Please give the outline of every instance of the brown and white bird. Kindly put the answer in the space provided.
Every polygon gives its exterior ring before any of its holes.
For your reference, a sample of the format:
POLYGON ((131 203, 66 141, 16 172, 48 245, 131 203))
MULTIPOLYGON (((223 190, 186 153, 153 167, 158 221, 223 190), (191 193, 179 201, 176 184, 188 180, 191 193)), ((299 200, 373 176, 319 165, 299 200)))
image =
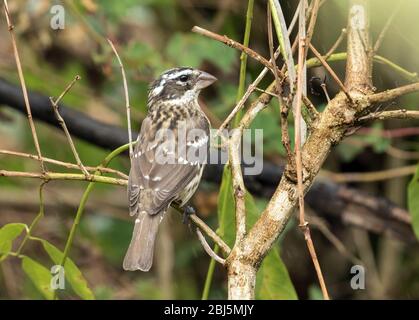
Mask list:
POLYGON ((138 270, 147 271, 152 267, 154 247, 159 225, 172 202, 183 208, 187 207, 187 203, 198 187, 207 157, 209 144, 210 124, 208 119, 199 106, 198 99, 201 90, 216 81, 215 77, 205 72, 192 68, 182 67, 166 71, 155 81, 151 85, 148 97, 148 114, 142 124, 131 161, 131 167, 128 184, 128 195, 130 211, 130 215, 136 217, 132 239, 123 262, 123 269, 128 270, 138 270))

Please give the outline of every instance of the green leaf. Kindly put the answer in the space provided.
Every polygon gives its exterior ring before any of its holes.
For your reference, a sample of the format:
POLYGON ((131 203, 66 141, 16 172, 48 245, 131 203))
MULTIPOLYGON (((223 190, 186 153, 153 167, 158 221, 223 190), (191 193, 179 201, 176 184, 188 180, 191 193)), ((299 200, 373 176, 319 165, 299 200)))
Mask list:
MULTIPOLYGON (((69 258, 67 256, 66 262, 64 267, 65 273, 65 277, 72 287, 74 291, 77 295, 83 299, 87 300, 91 300, 95 299, 93 294, 81 272, 74 262, 69 258)), ((56 265, 60 264, 62 260, 63 254, 59 249, 45 240, 40 240, 45 250, 56 265)))
POLYGON ((273 300, 296 300, 298 298, 286 268, 280 257, 278 250, 274 246, 263 261, 259 271, 258 272, 256 280, 256 299, 273 300))
POLYGON ((408 188, 408 205, 409 211, 412 217, 412 224, 414 232, 417 238, 419 239, 419 164, 416 171, 416 172, 414 176, 410 182, 408 188))
POLYGON ((53 291, 50 289, 51 275, 50 271, 39 263, 34 260, 26 256, 22 258, 22 269, 28 276, 35 286, 45 298, 49 300, 53 299, 53 291))
POLYGON ((26 225, 22 223, 11 223, 5 225, 1 228, 0 229, 0 253, 6 253, 10 252, 12 248, 12 244, 13 240, 17 238, 26 227, 26 225))
MULTIPOLYGON (((231 169, 227 164, 224 168, 223 176, 218 199, 218 210, 219 228, 218 233, 231 248, 234 244, 235 238, 235 200, 233 196, 232 180, 231 169)), ((245 196, 246 218, 247 228, 251 227, 256 221, 259 216, 259 210, 256 205, 254 200, 250 193, 246 192, 245 196)))
POLYGON ((234 243, 235 239, 235 209, 233 193, 232 186, 232 177, 230 167, 225 164, 223 174, 222 181, 218 198, 218 215, 219 227, 218 232, 228 246, 232 247, 234 243))

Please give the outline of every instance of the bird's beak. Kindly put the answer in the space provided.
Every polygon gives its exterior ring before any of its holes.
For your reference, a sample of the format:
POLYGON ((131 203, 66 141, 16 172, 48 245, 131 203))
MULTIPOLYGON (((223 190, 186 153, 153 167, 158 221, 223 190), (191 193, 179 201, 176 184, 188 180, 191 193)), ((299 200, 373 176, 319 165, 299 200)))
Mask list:
POLYGON ((203 71, 199 71, 198 79, 197 84, 198 89, 202 89, 207 87, 214 83, 217 79, 217 78, 212 75, 208 73, 203 71))

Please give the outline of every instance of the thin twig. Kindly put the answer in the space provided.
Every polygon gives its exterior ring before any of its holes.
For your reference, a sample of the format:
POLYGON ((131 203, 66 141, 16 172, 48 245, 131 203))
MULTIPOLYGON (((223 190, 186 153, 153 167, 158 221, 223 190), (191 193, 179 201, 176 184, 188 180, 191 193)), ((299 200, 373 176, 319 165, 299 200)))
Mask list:
POLYGON ((338 183, 359 182, 370 182, 383 181, 405 176, 412 175, 416 172, 417 165, 412 165, 403 167, 388 169, 379 171, 363 172, 337 173, 325 171, 324 170, 322 174, 329 178, 333 181, 338 183))
MULTIPOLYGON (((306 44, 305 33, 305 6, 306 2, 305 0, 301 0, 299 15, 298 53, 297 85, 296 100, 296 104, 295 117, 297 118, 301 117, 302 105, 303 85, 304 78, 303 76, 305 60, 305 48, 306 44)), ((299 199, 300 217, 300 223, 301 227, 305 224, 304 211, 304 203, 303 180, 302 174, 303 174, 302 164, 301 149, 301 124, 298 120, 295 123, 295 159, 297 174, 299 199)))
MULTIPOLYGON (((250 84, 247 90, 241 99, 236 105, 224 121, 220 126, 215 135, 216 136, 220 136, 222 132, 230 123, 237 113, 241 110, 253 91, 257 88, 257 86, 264 77, 272 68, 265 66, 264 68, 252 84, 250 84)), ((228 45, 235 44, 233 47, 241 51, 240 44, 232 40, 225 36, 222 36, 206 30, 198 27, 194 27, 191 31, 199 32, 198 33, 224 43, 228 45), (204 34, 200 31, 204 30, 204 34)), ((280 52, 280 47, 274 53, 275 60, 279 56, 280 52)), ((288 36, 292 30, 292 24, 288 30, 288 36)), ((283 78, 283 71, 278 74, 283 78)), ((298 16, 298 12, 296 12, 296 16, 298 16)), ((268 63, 272 63, 271 59, 268 63)), ((268 89, 264 91, 269 91, 268 89)))
MULTIPOLYGON (((296 81, 296 68, 294 62, 293 56, 293 52, 290 41, 290 37, 289 32, 287 35, 287 31, 285 19, 281 6, 278 0, 270 0, 268 6, 271 11, 272 9, 272 16, 280 46, 282 55, 285 62, 285 66, 287 67, 288 75, 290 86, 290 91, 292 99, 291 101, 292 105, 292 111, 296 120, 295 121, 301 122, 302 138, 302 142, 303 144, 306 138, 307 128, 306 124, 302 116, 298 118, 296 115, 296 107, 295 90, 294 86, 296 81)), ((298 16, 302 4, 300 1, 295 15, 298 16)), ((303 94, 306 95, 306 90, 303 90, 303 94)), ((276 75, 276 80, 278 78, 276 75)))
MULTIPOLYGON (((398 65, 392 61, 384 57, 377 55, 373 56, 373 62, 384 64, 391 68, 393 70, 401 75, 402 77, 410 82, 419 82, 419 77, 417 72, 411 72, 398 65)), ((347 52, 338 52, 340 53, 335 53, 326 59, 329 62, 343 61, 347 59, 347 52)), ((307 60, 307 67, 310 68, 321 66, 322 64, 319 59, 315 57, 307 60)))
MULTIPOLYGON (((220 35, 218 34, 197 26, 192 27, 192 31, 196 33, 207 37, 223 43, 228 46, 239 50, 245 53, 250 57, 257 61, 266 67, 273 72, 273 67, 272 63, 255 51, 230 38, 225 35, 220 35)), ((278 74, 282 79, 286 76, 278 69, 278 74)))
MULTIPOLYGON (((247 56, 247 54, 243 51, 240 56, 240 60, 241 62, 240 66, 239 87, 237 93, 237 99, 236 97, 237 103, 241 99, 244 93, 246 80, 247 56)), ((254 0, 249 0, 248 3, 246 15, 245 31, 243 41, 243 45, 248 48, 249 44, 253 15, 254 0)))
POLYGON ((0 177, 11 177, 30 178, 41 179, 46 181, 55 180, 64 180, 87 181, 92 181, 115 185, 126 186, 127 184, 127 180, 109 177, 105 176, 93 175, 91 173, 89 177, 87 177, 83 174, 67 173, 47 172, 43 173, 18 171, 0 170, 0 177))
POLYGON ((383 120, 394 119, 419 119, 419 111, 412 111, 404 109, 400 109, 402 110, 395 110, 372 113, 371 113, 358 119, 358 121, 383 120))
POLYGON ((419 160, 419 152, 412 151, 408 151, 397 148, 391 145, 389 145, 386 149, 385 151, 389 156, 400 159, 407 160, 419 160))
MULTIPOLYGON (((288 106, 286 102, 282 99, 280 95, 277 95, 279 104, 281 119, 281 141, 284 148, 286 152, 288 162, 291 163, 293 158, 291 149, 290 142, 287 117, 288 117, 288 106)), ((276 66, 274 53, 273 48, 273 40, 272 21, 272 17, 271 10, 272 2, 267 3, 267 17, 268 39, 269 49, 270 53, 271 61, 275 67, 274 70, 275 81, 276 91, 278 94, 281 90, 281 84, 280 80, 276 71, 276 66)), ((295 74, 295 70, 290 68, 288 73, 291 78, 291 71, 292 69, 295 74)), ((294 68, 294 63, 292 63, 292 68, 294 68)), ((280 35, 277 36, 280 37, 280 35)), ((292 60, 292 54, 291 57, 292 60)))
POLYGON ((124 93, 125 97, 126 106, 127 120, 127 125, 129 141, 130 146, 129 149, 130 159, 132 159, 133 153, 132 138, 131 123, 130 108, 131 110, 130 103, 128 89, 128 88, 125 71, 124 68, 122 61, 114 45, 110 39, 107 39, 107 40, 111 47, 115 55, 116 56, 120 67, 123 80, 124 93))
POLYGON ((331 100, 327 90, 327 87, 325 83, 323 83, 322 82, 321 87, 326 97, 328 104, 330 101, 331 100))
MULTIPOLYGON (((61 173, 49 172, 45 173, 45 174, 33 172, 10 171, 4 170, 0 170, 0 177, 34 178, 36 179, 40 179, 46 182, 53 180, 74 180, 79 181, 98 182, 108 184, 123 186, 127 186, 127 180, 123 179, 118 179, 94 174, 87 178, 82 174, 61 173)), ((223 251, 227 256, 231 250, 219 236, 207 225, 200 218, 193 214, 190 215, 190 219, 195 225, 197 227, 213 240, 223 251)), ((104 171, 103 168, 97 168, 97 172, 104 171)))
MULTIPOLYGON (((289 80, 290 84, 292 84, 290 88, 292 94, 294 90, 293 84, 295 83, 296 77, 295 65, 294 61, 290 42, 289 37, 289 33, 287 29, 284 15, 280 4, 278 0, 269 0, 268 5, 269 11, 274 21, 275 29, 277 34, 278 40, 280 46, 281 54, 285 62, 287 68, 289 80)), ((297 20, 298 16, 298 11, 296 11, 295 15, 293 20, 294 24, 291 24, 290 28, 294 26, 297 20)), ((301 3, 299 3, 297 10, 301 7, 301 3)))
POLYGON ((69 91, 76 82, 77 81, 81 79, 79 75, 77 75, 57 99, 57 100, 54 101, 52 97, 50 97, 50 101, 56 118, 62 128, 64 132, 71 149, 72 152, 75 158, 76 162, 80 169, 85 175, 87 177, 89 177, 90 173, 88 171, 84 166, 79 156, 69 131, 64 120, 59 112, 58 102, 63 98, 65 94, 69 91))
POLYGON ((254 91, 256 91, 270 95, 273 97, 279 98, 279 95, 273 92, 268 91, 257 87, 254 91))
POLYGON ((352 103, 353 101, 349 93, 342 82, 330 66, 323 57, 311 43, 310 42, 309 46, 311 50, 330 74, 336 82, 340 88, 345 94, 350 102, 352 103))
MULTIPOLYGON (((212 241, 218 245, 218 246, 224 253, 227 257, 230 254, 231 250, 229 246, 222 240, 220 236, 215 232, 203 221, 195 214, 192 214, 187 217, 194 223, 194 225, 207 235, 212 241)), ((176 204, 172 203, 171 205, 174 209, 183 214, 183 209, 182 209, 178 206, 176 204)))
POLYGON ((347 34, 347 29, 345 28, 343 28, 340 34, 340 35, 336 41, 329 50, 324 56, 323 58, 327 61, 328 59, 337 49, 346 36, 347 34))
POLYGON ((309 217, 310 225, 312 225, 320 231, 329 241, 341 254, 347 258, 354 264, 362 265, 362 263, 345 245, 330 229, 326 221, 319 217, 311 215, 309 217))
POLYGON ((373 52, 376 53, 379 49, 387 32, 393 21, 395 17, 398 13, 399 12, 401 7, 402 1, 399 1, 396 5, 390 16, 377 39, 373 49, 373 52))
POLYGON ((196 232, 198 237, 204 249, 211 258, 212 258, 219 263, 223 265, 225 265, 225 259, 222 258, 215 253, 212 249, 207 242, 205 238, 199 229, 197 227, 196 232))
POLYGON ((286 104, 282 104, 280 105, 281 127, 281 139, 282 145, 283 145, 286 152, 287 158, 289 161, 290 165, 294 163, 293 156, 293 151, 292 153, 288 126, 288 114, 289 110, 287 105, 286 104))
MULTIPOLYGON (((320 0, 313 0, 312 3, 311 15, 309 20, 309 24, 307 29, 306 42, 306 46, 307 46, 311 43, 312 35, 313 37, 314 30, 316 23, 320 6, 320 0)), ((307 52, 306 50, 306 54, 307 56, 307 52)))
POLYGON ((78 75, 76 75, 74 79, 70 82, 64 90, 54 102, 55 105, 58 105, 59 103, 63 98, 71 89, 75 84, 75 83, 81 79, 82 78, 78 75))
MULTIPOLYGON (((80 168, 77 164, 65 162, 45 157, 41 157, 45 163, 49 163, 60 166, 70 169, 80 169, 80 168)), ((5 150, 0 149, 0 154, 8 155, 26 158, 35 160, 39 160, 38 159, 37 155, 19 152, 15 151, 5 150)), ((85 168, 89 171, 94 171, 99 170, 102 172, 110 173, 111 174, 115 174, 124 179, 128 179, 127 175, 117 170, 109 168, 103 168, 86 166, 85 168)))
MULTIPOLYGON (((297 177, 298 201, 300 213, 300 222, 299 226, 303 232, 319 281, 323 296, 325 300, 329 299, 327 288, 324 279, 311 236, 309 226, 305 219, 304 204, 303 168, 301 149, 301 126, 299 121, 295 121, 295 158, 297 177)), ((304 83, 303 82, 304 78, 303 75, 306 55, 305 48, 306 44, 305 31, 305 0, 301 0, 302 4, 300 8, 300 13, 299 20, 300 18, 298 41, 299 45, 298 56, 297 82, 296 103, 296 114, 297 120, 301 115, 302 99, 304 83)))
MULTIPOLYGON (((235 246, 240 244, 246 233, 246 227, 245 188, 241 168, 241 164, 239 150, 241 139, 241 133, 236 130, 228 142, 229 158, 229 163, 231 167, 232 179, 232 185, 234 194, 235 202, 236 230, 235 246)), ((247 56, 246 52, 242 51, 241 58, 239 85, 237 96, 237 102, 241 99, 244 94, 245 82, 246 76, 247 56)), ((249 0, 247 9, 245 33, 243 43, 243 47, 247 48, 249 46, 251 26, 253 13, 254 0, 249 0)), ((235 126, 240 122, 239 115, 235 117, 235 126)))
POLYGON ((48 181, 42 181, 39 187, 39 211, 38 213, 32 222, 28 230, 27 231, 25 236, 18 248, 16 252, 17 255, 19 255, 32 234, 34 229, 42 218, 43 218, 44 214, 44 204, 43 189, 47 182, 48 181))
MULTIPOLYGON (((274 72, 274 67, 271 61, 269 61, 253 50, 231 39, 226 36, 222 36, 202 28, 195 26, 192 31, 210 38, 221 42, 231 47, 235 48, 244 52, 248 55, 264 65, 268 69, 274 72)), ((216 136, 220 135, 221 132, 228 124, 233 118, 235 114, 239 111, 250 94, 255 88, 254 84, 262 79, 264 75, 264 71, 262 71, 258 78, 254 81, 245 94, 242 99, 230 114, 217 131, 216 136)), ((281 70, 277 70, 278 76, 284 79, 285 77, 281 70)))
POLYGON ((320 113, 319 113, 314 105, 306 95, 303 95, 302 98, 302 100, 306 108, 313 120, 317 120, 320 116, 320 113))
POLYGON ((368 100, 370 104, 376 103, 380 103, 395 99, 403 95, 410 93, 419 91, 419 82, 416 83, 384 91, 379 93, 373 94, 368 96, 368 100))
POLYGON ((9 12, 7 0, 4 0, 4 10, 7 22, 8 27, 11 37, 14 55, 19 77, 20 82, 22 89, 28 119, 32 134, 36 150, 40 164, 41 171, 45 174, 46 170, 42 158, 42 156, 38 138, 36 131, 35 125, 33 120, 32 115, 30 104, 27 91, 25 80, 23 73, 20 59, 19 55, 15 36, 13 32, 14 28, 9 12))

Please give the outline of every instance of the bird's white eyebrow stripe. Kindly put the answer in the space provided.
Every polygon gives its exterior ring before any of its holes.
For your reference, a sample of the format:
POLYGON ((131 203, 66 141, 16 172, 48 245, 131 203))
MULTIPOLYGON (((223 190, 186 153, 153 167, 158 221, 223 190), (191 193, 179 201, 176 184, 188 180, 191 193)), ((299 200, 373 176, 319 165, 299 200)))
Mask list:
POLYGON ((189 69, 185 69, 187 70, 178 71, 172 74, 167 74, 163 75, 162 79, 169 79, 171 80, 179 77, 183 75, 187 75, 192 74, 193 71, 189 69))

